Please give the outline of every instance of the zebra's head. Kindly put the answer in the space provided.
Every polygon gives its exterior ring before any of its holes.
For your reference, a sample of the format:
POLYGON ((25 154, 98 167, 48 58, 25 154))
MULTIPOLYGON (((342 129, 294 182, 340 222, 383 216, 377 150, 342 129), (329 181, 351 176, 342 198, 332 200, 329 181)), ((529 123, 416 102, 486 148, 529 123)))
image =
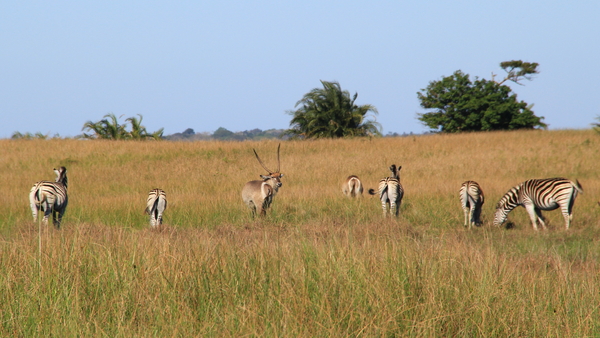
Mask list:
POLYGON ((393 178, 400 179, 400 175, 399 173, 402 167, 403 166, 396 167, 395 163, 394 165, 393 163, 389 168, 390 172, 391 170, 392 176, 393 178))
POLYGON ((66 187, 67 185, 67 169, 63 166, 62 165, 59 169, 55 168, 53 169, 56 175, 57 175, 56 180, 56 182, 61 183, 66 187))
POLYGON ((499 201, 496 206, 496 210, 494 218, 494 225, 499 226, 503 224, 506 220, 509 213, 516 207, 520 204, 519 200, 522 184, 519 184, 508 191, 499 201))
POLYGON ((496 226, 500 226, 507 220, 507 216, 508 214, 507 210, 502 207, 499 205, 496 210, 493 223, 496 226))

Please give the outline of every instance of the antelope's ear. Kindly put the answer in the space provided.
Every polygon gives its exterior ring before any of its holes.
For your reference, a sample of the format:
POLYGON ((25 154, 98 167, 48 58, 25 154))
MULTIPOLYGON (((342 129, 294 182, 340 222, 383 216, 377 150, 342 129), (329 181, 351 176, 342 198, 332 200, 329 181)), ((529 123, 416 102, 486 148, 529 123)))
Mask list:
POLYGON ((271 178, 271 176, 261 175, 260 176, 263 180, 267 180, 271 178))
MULTIPOLYGON (((283 177, 284 175, 285 174, 280 174, 280 177, 283 177)), ((600 203, 600 202, 599 201, 599 203, 600 203)))

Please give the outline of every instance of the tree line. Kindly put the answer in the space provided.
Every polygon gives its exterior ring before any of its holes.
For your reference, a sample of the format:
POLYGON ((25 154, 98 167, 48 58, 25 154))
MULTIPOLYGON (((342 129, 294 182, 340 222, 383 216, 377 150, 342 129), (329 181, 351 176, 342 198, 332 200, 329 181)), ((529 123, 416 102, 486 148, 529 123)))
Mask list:
MULTIPOLYGON (((306 139, 313 138, 372 137, 382 136, 381 127, 375 117, 378 113, 376 107, 370 104, 360 105, 355 104, 358 94, 351 95, 349 91, 343 90, 338 82, 321 81, 322 88, 314 88, 303 96, 295 105, 296 109, 285 112, 291 116, 290 128, 285 130, 272 129, 265 131, 258 129, 240 132, 233 132, 221 127, 213 133, 196 133, 190 128, 183 132, 163 137, 163 129, 149 133, 142 124, 142 116, 127 118, 122 125, 114 114, 107 114, 98 122, 87 121, 83 127, 84 133, 75 137, 87 139, 146 140, 199 140, 206 139, 229 140, 240 140, 268 138, 287 138, 306 139)), ((493 72, 490 80, 475 77, 472 81, 469 75, 457 70, 452 75, 430 82, 427 87, 417 92, 420 105, 426 112, 417 114, 419 120, 433 132, 451 133, 471 131, 513 130, 520 129, 547 129, 543 116, 536 116, 532 109, 533 105, 517 99, 517 95, 504 83, 509 82, 521 85, 523 80, 532 80, 535 75, 539 74, 538 63, 523 62, 519 60, 501 62, 500 67, 507 73, 503 79, 496 81, 493 72)), ((48 138, 48 135, 15 132, 11 138, 48 138)), ((600 124, 594 123, 594 129, 600 133, 600 124)))

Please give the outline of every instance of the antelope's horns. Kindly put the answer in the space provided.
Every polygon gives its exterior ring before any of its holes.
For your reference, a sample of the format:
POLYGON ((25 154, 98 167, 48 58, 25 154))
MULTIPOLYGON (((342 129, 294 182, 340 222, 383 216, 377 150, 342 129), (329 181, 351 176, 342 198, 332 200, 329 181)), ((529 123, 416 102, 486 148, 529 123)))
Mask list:
POLYGON ((281 144, 278 145, 277 155, 277 159, 278 163, 277 172, 280 173, 280 155, 279 157, 280 151, 280 146, 281 144))
POLYGON ((255 155, 258 161, 265 170, 271 174, 272 173, 274 173, 269 169, 267 168, 261 160, 259 156, 255 150, 253 149, 255 155))
POLYGON ((278 146, 277 156, 278 166, 276 171, 272 171, 268 168, 266 166, 262 161, 257 153, 255 149, 253 149, 255 155, 257 159, 261 165, 265 170, 271 174, 280 172, 280 155, 279 157, 280 151, 280 143, 278 146))

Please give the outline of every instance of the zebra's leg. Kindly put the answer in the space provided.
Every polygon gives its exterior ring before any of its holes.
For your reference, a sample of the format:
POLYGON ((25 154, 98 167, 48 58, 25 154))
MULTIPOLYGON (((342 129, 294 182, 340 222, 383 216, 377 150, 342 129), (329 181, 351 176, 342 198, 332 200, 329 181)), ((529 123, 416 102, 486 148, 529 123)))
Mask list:
POLYGON ((481 222, 481 217, 482 205, 478 203, 477 205, 476 203, 474 214, 474 224, 478 226, 479 225, 481 225, 482 221, 481 222))
POLYGON ((572 211, 572 209, 570 208, 561 208, 561 211, 565 220, 565 228, 567 231, 570 227, 570 224, 573 218, 572 211))
POLYGON ((33 221, 36 222, 37 222, 38 218, 38 207, 35 203, 31 203, 30 206, 32 211, 33 221))
POLYGON ((563 212, 563 216, 565 220, 565 229, 568 230, 570 226, 570 224, 572 220, 572 214, 564 214, 563 212))
POLYGON ((383 200, 382 203, 383 217, 387 217, 387 201, 383 200))
POLYGON ((398 214, 398 209, 397 205, 395 201, 390 201, 390 216, 395 215, 397 218, 398 214))
POLYGON ((532 223, 533 228, 537 231, 538 229, 537 222, 538 218, 536 214, 535 206, 533 204, 529 204, 529 203, 524 205, 530 217, 530 219, 532 223))
POLYGON ((469 223, 469 209, 466 205, 462 205, 464 216, 464 227, 467 227, 469 223))
POLYGON ((52 210, 51 209, 46 200, 45 200, 40 203, 40 212, 43 214, 42 223, 45 227, 48 223, 49 216, 52 210))
POLYGON ((475 223, 476 217, 475 219, 476 209, 476 205, 473 203, 471 203, 469 213, 469 229, 471 229, 475 223))
POLYGON ((540 209, 536 208, 534 208, 537 218, 541 225, 544 230, 548 230, 547 229, 544 218, 543 217, 540 209))
POLYGON ((565 228, 567 231, 570 227, 570 223, 572 222, 573 217, 572 210, 574 202, 574 199, 572 195, 571 198, 568 204, 563 206, 561 206, 561 211, 565 220, 565 228))
POLYGON ((51 212, 51 210, 50 208, 46 208, 48 209, 44 210, 44 215, 42 220, 42 224, 45 226, 47 226, 49 221, 49 217, 51 212))
POLYGON ((150 216, 150 225, 151 227, 155 227, 156 225, 156 215, 155 210, 152 210, 150 216))
POLYGON ((53 223, 56 228, 56 229, 60 229, 61 221, 62 223, 62 218, 64 214, 64 210, 58 211, 54 210, 53 215, 53 223))

